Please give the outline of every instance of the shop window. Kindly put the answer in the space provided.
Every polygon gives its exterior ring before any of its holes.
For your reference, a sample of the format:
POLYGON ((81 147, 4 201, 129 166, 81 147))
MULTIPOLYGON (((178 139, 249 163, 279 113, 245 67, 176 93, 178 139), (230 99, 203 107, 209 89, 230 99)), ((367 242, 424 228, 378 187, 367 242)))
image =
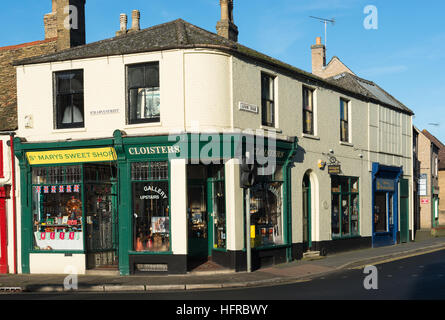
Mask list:
POLYGON ((331 229, 333 238, 354 236, 359 235, 359 178, 339 177, 337 176, 332 178, 332 186, 331 184, 332 198, 331 229))
POLYGON ((81 166, 66 166, 64 167, 56 167, 32 168, 32 200, 34 247, 35 250, 52 250, 56 251, 79 250, 83 250, 83 209, 81 193, 82 189, 81 178, 81 166))
POLYGON ((343 142, 350 142, 349 139, 349 101, 348 101, 344 99, 340 99, 340 140, 343 142))
POLYGON ((55 109, 56 119, 56 129, 75 128, 80 128, 84 127, 84 77, 83 70, 73 70, 69 71, 57 72, 54 75, 55 109))
POLYGON ((127 79, 129 124, 149 122, 160 122, 160 92, 159 69, 159 63, 157 62, 143 64, 133 65, 127 66, 127 79))
POLYGON ((170 251, 170 224, 169 199, 168 162, 140 162, 132 164, 132 173, 133 221, 133 248, 135 251, 156 252, 170 251))
POLYGON ((303 87, 303 133, 307 134, 314 135, 314 109, 313 98, 314 90, 310 89, 306 87, 303 87))
POLYGON ((262 108, 262 125, 271 127, 275 127, 275 118, 274 85, 274 77, 263 73, 261 75, 261 86, 262 108))
MULTIPOLYGON (((251 244, 252 248, 272 246, 279 245, 284 243, 283 234, 283 216, 282 211, 283 207, 282 196, 282 181, 275 180, 275 178, 280 175, 277 171, 274 175, 261 177, 261 181, 251 188, 251 200, 250 204, 251 224, 251 244)), ((282 170, 280 166, 278 170, 282 170)))

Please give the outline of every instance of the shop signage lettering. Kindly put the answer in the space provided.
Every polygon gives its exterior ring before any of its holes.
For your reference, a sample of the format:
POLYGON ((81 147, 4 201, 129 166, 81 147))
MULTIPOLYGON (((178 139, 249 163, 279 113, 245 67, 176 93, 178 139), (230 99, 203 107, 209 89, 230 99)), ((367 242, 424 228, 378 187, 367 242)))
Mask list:
POLYGON ((132 147, 128 149, 129 154, 133 156, 136 155, 148 155, 167 154, 180 153, 180 147, 178 146, 155 146, 147 147, 143 146, 145 147, 132 147))
POLYGON ((394 191, 394 181, 395 180, 378 178, 377 180, 376 178, 376 190, 379 191, 394 191))
POLYGON ((140 198, 142 200, 149 200, 163 198, 161 199, 166 199, 168 198, 167 195, 162 189, 155 186, 145 186, 144 189, 145 192, 153 192, 158 194, 152 195, 141 195, 140 198))
POLYGON ((65 150, 56 150, 36 152, 30 152, 26 153, 28 161, 30 165, 51 164, 69 163, 90 162, 109 161, 113 161, 117 159, 116 153, 114 148, 108 147, 106 148, 87 149, 65 150))
POLYGON ((331 175, 337 175, 341 173, 341 166, 339 165, 328 165, 328 173, 331 175))

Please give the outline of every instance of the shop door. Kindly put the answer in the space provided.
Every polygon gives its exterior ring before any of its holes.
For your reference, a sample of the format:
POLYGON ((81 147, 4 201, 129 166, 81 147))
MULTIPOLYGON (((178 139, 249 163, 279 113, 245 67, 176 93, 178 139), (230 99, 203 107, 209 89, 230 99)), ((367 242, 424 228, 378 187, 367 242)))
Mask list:
POLYGON ((393 194, 386 192, 375 192, 374 209, 374 227, 373 246, 375 247, 391 245, 395 243, 395 229, 394 220, 395 222, 394 207, 393 194))
POLYGON ((7 231, 6 233, 7 228, 5 204, 5 200, 4 198, 0 198, 0 274, 4 274, 8 273, 7 251, 7 231))
POLYGON ((116 187, 115 183, 93 183, 85 185, 86 205, 86 225, 87 265, 87 269, 104 268, 118 268, 117 238, 117 220, 116 187))
POLYGON ((188 191, 188 254, 190 258, 201 260, 207 260, 209 253, 209 247, 208 243, 209 241, 208 230, 209 220, 208 222, 207 190, 205 182, 189 182, 188 191))
POLYGON ((303 192, 303 200, 302 198, 303 206, 303 250, 306 251, 310 250, 312 246, 311 235, 311 187, 309 175, 305 175, 303 182, 302 188, 303 192))

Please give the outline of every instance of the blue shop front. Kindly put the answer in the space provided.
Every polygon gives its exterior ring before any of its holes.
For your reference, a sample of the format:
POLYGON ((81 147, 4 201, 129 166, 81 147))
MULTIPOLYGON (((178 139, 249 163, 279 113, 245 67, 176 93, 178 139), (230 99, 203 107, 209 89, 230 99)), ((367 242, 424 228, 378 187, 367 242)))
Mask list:
POLYGON ((373 163, 372 170, 372 202, 373 214, 372 243, 373 247, 387 246, 396 244, 398 239, 399 221, 399 184, 403 171, 402 167, 396 167, 380 165, 379 163, 373 163))

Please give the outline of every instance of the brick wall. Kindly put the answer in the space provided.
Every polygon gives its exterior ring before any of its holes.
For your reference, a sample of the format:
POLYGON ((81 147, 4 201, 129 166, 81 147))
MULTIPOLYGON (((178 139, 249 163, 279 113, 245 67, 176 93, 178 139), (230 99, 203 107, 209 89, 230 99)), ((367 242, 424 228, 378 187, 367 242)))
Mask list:
POLYGON ((0 127, 0 131, 4 131, 15 130, 17 127, 17 119, 16 106, 17 102, 16 75, 16 70, 12 64, 14 61, 26 58, 56 52, 57 39, 55 38, 33 42, 14 46, 4 47, 0 47, 0 127))

